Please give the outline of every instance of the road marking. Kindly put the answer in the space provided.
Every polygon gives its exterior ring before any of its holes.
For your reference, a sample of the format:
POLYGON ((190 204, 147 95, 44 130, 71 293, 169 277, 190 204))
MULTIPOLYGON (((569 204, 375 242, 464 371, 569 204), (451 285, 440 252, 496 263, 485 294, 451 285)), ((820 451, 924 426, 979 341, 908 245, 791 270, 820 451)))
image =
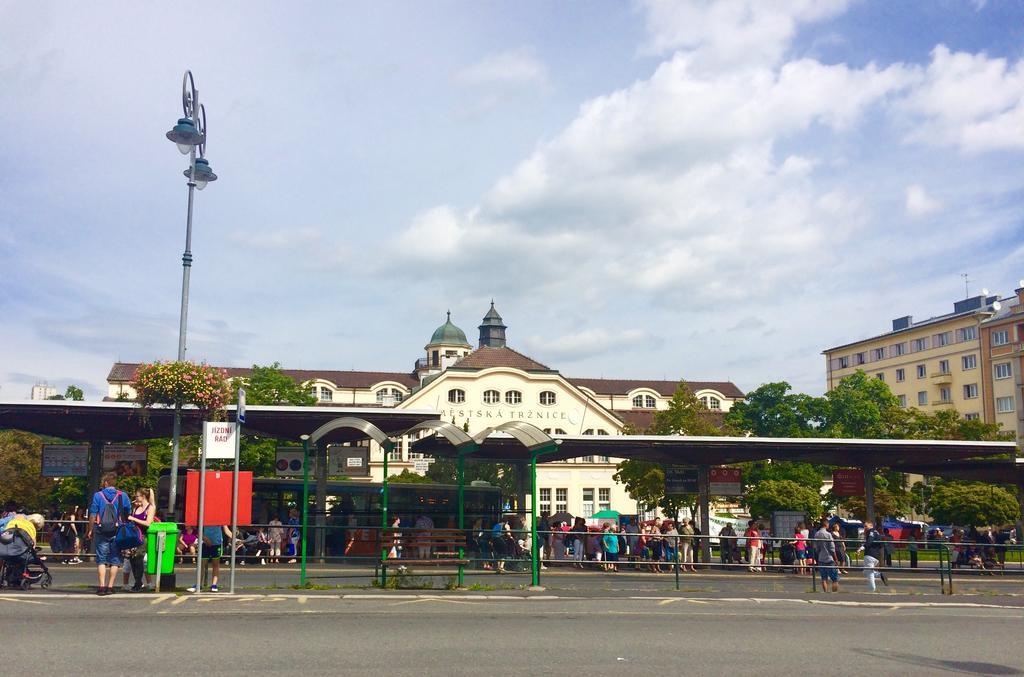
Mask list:
POLYGON ((422 597, 420 598, 403 601, 392 604, 389 606, 396 606, 426 602, 444 602, 450 604, 477 605, 479 604, 478 602, 456 599, 449 599, 441 597, 422 597))
POLYGON ((165 594, 151 600, 150 605, 156 605, 175 597, 173 594, 165 594))
POLYGON ((45 605, 52 606, 52 603, 37 600, 21 599, 16 597, 6 596, 0 596, 0 600, 7 601, 15 603, 30 604, 41 605, 45 605))
POLYGON ((185 603, 190 598, 185 596, 181 596, 171 602, 171 605, 179 605, 185 603))
POLYGON ((297 600, 300 605, 304 605, 307 604, 308 600, 308 596, 301 596, 297 598, 297 600))

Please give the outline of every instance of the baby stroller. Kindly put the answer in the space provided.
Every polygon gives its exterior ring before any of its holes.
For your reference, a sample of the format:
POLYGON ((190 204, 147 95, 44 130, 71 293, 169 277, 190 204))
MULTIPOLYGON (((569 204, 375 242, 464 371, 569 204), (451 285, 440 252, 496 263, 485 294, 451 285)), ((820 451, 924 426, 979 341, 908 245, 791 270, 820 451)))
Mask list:
POLYGON ((52 582, 52 577, 45 563, 39 558, 34 543, 23 529, 14 528, 0 532, 0 587, 19 588, 27 591, 32 584, 37 584, 42 588, 48 588, 52 582))

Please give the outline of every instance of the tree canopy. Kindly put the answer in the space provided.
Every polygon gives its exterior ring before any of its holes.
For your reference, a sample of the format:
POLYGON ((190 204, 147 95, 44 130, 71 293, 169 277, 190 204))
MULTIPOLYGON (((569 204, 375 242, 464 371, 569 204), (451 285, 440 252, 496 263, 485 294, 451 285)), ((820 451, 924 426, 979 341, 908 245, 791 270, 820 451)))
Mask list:
POLYGON ((755 518, 766 518, 776 511, 796 511, 804 513, 808 519, 815 519, 820 516, 823 508, 821 495, 815 491, 790 480, 765 480, 745 493, 742 499, 742 503, 755 518))
POLYGON ((972 482, 940 482, 935 485, 931 492, 928 509, 933 519, 940 523, 968 526, 1004 525, 1013 522, 1020 517, 1019 506, 1015 496, 1009 491, 998 486, 972 482))
POLYGON ((310 406, 316 404, 316 397, 310 393, 305 383, 297 382, 283 372, 278 361, 268 366, 252 365, 249 377, 232 379, 233 400, 237 400, 237 390, 240 386, 246 390, 246 404, 261 405, 277 405, 310 406))

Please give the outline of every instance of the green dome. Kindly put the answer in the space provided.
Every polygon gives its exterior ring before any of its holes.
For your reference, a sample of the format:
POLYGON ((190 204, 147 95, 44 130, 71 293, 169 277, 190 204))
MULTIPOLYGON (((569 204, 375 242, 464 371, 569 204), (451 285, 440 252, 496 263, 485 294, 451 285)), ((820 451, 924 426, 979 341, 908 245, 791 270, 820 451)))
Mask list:
POLYGON ((449 310, 446 322, 435 330, 428 345, 442 344, 447 345, 457 345, 470 347, 465 333, 451 322, 449 310))

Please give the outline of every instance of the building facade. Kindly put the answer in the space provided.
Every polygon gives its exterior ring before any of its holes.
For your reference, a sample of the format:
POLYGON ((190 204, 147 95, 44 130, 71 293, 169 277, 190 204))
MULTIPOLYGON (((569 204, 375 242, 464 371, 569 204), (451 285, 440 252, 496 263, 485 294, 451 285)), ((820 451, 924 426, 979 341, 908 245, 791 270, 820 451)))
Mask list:
MULTIPOLYGON (((448 318, 433 334, 409 372, 391 372, 283 370, 294 380, 306 384, 321 406, 374 406, 436 410, 444 420, 462 426, 472 435, 507 421, 524 420, 553 435, 616 435, 628 427, 641 431, 650 426, 657 411, 665 409, 680 383, 660 380, 572 378, 507 346, 506 326, 492 303, 478 328, 479 340, 474 350, 463 331, 448 318)), ((584 515, 611 508, 623 513, 636 513, 636 504, 613 478, 617 459, 599 456, 587 456, 573 461, 541 464, 538 468, 539 510, 584 515)), ((745 395, 731 382, 688 382, 689 387, 711 412, 726 412, 745 395)), ((108 377, 108 399, 134 399, 131 384, 138 364, 115 363, 108 377)), ((389 456, 389 475, 406 469, 421 473, 430 460, 410 451, 412 440, 403 439, 389 456)), ((375 445, 370 445, 370 477, 377 482, 383 478, 383 451, 375 445)), ((245 377, 249 370, 228 368, 228 375, 245 377)))
POLYGON ((1024 428, 1021 424, 1021 343, 1024 339, 1024 292, 1019 288, 1014 296, 1003 299, 987 293, 955 302, 951 313, 916 322, 909 316, 893 319, 890 332, 825 350, 827 388, 832 390, 843 378, 860 370, 886 382, 903 407, 913 407, 931 413, 948 408, 955 409, 966 418, 1002 424, 1003 429, 1019 435, 1024 428))

